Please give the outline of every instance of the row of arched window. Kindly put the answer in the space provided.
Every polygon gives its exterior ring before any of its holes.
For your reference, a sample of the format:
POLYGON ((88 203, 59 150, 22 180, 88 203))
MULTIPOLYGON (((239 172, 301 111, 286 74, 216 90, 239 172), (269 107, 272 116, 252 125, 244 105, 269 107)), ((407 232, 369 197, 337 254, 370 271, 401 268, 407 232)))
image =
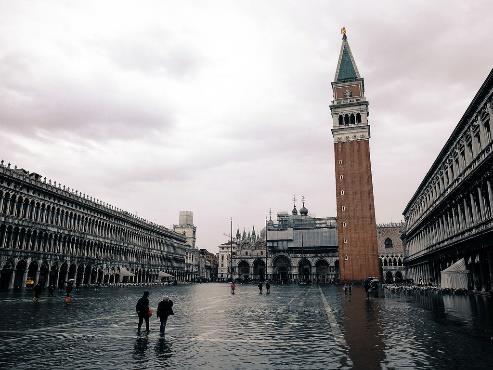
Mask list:
MULTIPOLYGON (((411 227, 435 202, 457 178, 460 178, 464 171, 475 158, 480 153, 492 142, 492 137, 490 123, 491 118, 488 110, 486 104, 477 111, 473 121, 468 125, 464 127, 462 132, 458 135, 454 145, 449 147, 449 153, 442 158, 442 163, 436 168, 434 173, 428 180, 427 186, 423 188, 422 194, 416 200, 410 209, 411 210, 407 218, 408 226, 411 227)), ((488 103, 493 105, 493 102, 488 103)))
POLYGON ((390 266, 403 266, 403 261, 402 257, 398 256, 400 257, 380 257, 381 261, 381 265, 385 267, 390 266))
POLYGON ((361 114, 359 113, 356 114, 353 113, 349 114, 339 115, 338 120, 340 126, 345 125, 347 126, 351 124, 357 124, 361 123, 361 114))
POLYGON ((156 232, 139 228, 116 218, 106 221, 107 215, 93 214, 92 210, 81 208, 74 210, 75 207, 69 207, 49 200, 33 198, 4 189, 0 191, 0 214, 39 223, 66 229, 122 242, 133 245, 141 246, 168 252, 176 252, 176 242, 167 236, 159 235, 156 232))
POLYGON ((171 253, 164 254, 159 251, 155 250, 96 240, 90 240, 76 236, 20 227, 15 227, 11 225, 0 224, 0 248, 16 250, 23 250, 48 254, 62 255, 68 257, 83 257, 132 263, 133 262, 143 263, 151 265, 164 266, 175 266, 185 261, 182 255, 171 253))

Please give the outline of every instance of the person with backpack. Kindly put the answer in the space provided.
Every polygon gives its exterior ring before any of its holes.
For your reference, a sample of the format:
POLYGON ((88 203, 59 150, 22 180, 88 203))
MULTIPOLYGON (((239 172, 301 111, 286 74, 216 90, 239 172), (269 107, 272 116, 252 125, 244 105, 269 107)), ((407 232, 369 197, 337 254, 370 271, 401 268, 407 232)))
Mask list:
POLYGON ((142 324, 145 319, 146 327, 146 332, 149 332, 149 298, 148 300, 149 292, 145 291, 142 296, 138 301, 136 305, 136 311, 138 315, 139 319, 138 328, 138 333, 140 333, 142 324))
POLYGON ((168 298, 170 297, 166 296, 165 296, 163 300, 158 304, 157 312, 157 316, 160 320, 160 333, 164 338, 165 333, 165 329, 167 322, 167 320, 170 315, 174 315, 173 308, 172 310, 173 305, 173 301, 168 298))

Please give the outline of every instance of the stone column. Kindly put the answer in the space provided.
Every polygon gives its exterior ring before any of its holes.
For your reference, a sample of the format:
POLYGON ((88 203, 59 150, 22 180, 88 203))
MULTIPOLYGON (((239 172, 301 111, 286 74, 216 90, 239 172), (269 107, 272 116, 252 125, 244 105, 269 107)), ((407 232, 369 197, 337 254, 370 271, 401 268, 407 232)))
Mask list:
POLYGON ((78 268, 78 264, 76 264, 76 268, 74 273, 75 285, 76 287, 77 282, 78 268))
POLYGON ((479 208, 481 214, 480 217, 481 220, 484 220, 486 217, 484 205, 484 201, 480 187, 478 187, 477 190, 478 194, 479 208))
POLYGON ((470 213, 469 213, 467 201, 465 197, 464 197, 463 201, 464 205, 464 212, 465 224, 467 228, 470 224, 470 213))
POLYGON ((28 275, 28 269, 30 262, 29 258, 28 261, 26 265, 26 268, 23 275, 22 280, 21 287, 23 290, 26 286, 26 283, 28 275))
POLYGON ((493 215, 493 193, 491 183, 489 179, 487 180, 486 180, 488 195, 489 199, 490 217, 493 215))
POLYGON ((486 272, 484 268, 484 262, 483 257, 484 255, 480 253, 479 256, 479 264, 478 262, 479 267, 480 287, 481 291, 485 291, 486 289, 486 272))
POLYGON ((45 283, 45 287, 46 285, 47 287, 50 285, 51 273, 51 266, 52 265, 48 264, 48 271, 47 278, 45 283))
POLYGON ((473 216, 472 223, 473 224, 477 222, 478 220, 478 215, 477 208, 475 203, 474 198, 472 193, 469 194, 470 198, 471 206, 473 216))
MULTIPOLYGON (((84 285, 84 281, 85 275, 86 266, 84 265, 82 265, 82 272, 80 284, 83 285, 84 285)), ((76 278, 76 283, 77 281, 77 276, 76 278)))
POLYGON ((40 275, 41 265, 42 261, 37 261, 37 269, 35 275, 35 284, 38 284, 39 283, 39 279, 40 275))
POLYGON ((492 251, 490 247, 490 251, 489 249, 486 254, 488 267, 489 273, 489 277, 490 285, 489 289, 492 290, 493 290, 493 249, 492 251))
POLYGON ((64 278, 63 287, 67 286, 66 285, 66 281, 67 283, 70 267, 70 266, 67 262, 67 270, 64 278))
POLYGON ((8 289, 11 290, 15 287, 14 286, 16 270, 17 269, 13 268, 12 271, 9 283, 8 289))
POLYGON ((457 207, 458 221, 459 225, 458 230, 462 230, 464 226, 464 221, 463 216, 461 210, 460 204, 458 202, 457 207))

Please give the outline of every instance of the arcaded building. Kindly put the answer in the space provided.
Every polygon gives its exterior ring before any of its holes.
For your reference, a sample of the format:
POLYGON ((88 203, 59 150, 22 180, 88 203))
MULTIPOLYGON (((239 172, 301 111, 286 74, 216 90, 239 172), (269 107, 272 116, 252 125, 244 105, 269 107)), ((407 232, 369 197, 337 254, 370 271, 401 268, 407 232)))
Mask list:
POLYGON ((404 255, 404 248, 401 236, 405 227, 405 223, 386 223, 377 225, 377 234, 378 250, 380 262, 380 266, 382 273, 382 278, 385 283, 401 283, 405 277, 404 264, 403 265, 404 255))
POLYGON ((340 280, 345 281, 361 281, 370 276, 379 277, 379 265, 370 154, 370 132, 368 102, 365 96, 365 86, 364 81, 359 72, 349 46, 345 31, 343 28, 343 38, 334 81, 332 82, 333 100, 330 106, 333 123, 332 131, 334 143, 337 215, 340 268, 340 280))
POLYGON ((493 289, 493 140, 491 129, 493 113, 493 69, 474 97, 404 210, 405 224, 404 240, 406 251, 405 263, 408 277, 417 282, 441 284, 442 274, 468 275, 462 287, 486 292, 493 289))
POLYGON ((28 282, 63 287, 69 279, 74 279, 77 285, 100 284, 143 283, 158 281, 165 273, 174 275, 178 280, 185 280, 185 263, 186 237, 167 228, 141 218, 34 173, 14 167, 1 161, 0 166, 0 289, 24 288, 28 282))

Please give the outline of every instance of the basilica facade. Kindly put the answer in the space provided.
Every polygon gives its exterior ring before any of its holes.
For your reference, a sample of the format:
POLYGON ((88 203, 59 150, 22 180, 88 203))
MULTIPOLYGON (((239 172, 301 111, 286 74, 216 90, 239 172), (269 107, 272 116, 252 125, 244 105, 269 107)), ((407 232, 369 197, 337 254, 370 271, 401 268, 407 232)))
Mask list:
POLYGON ((303 205, 299 212, 295 205, 291 214, 284 212, 277 213, 277 221, 270 219, 258 235, 254 229, 248 233, 240 234, 239 229, 233 239, 220 245, 218 254, 219 272, 218 279, 227 280, 232 277, 242 281, 262 281, 267 280, 278 283, 291 283, 295 282, 316 283, 330 283, 339 278, 339 263, 337 237, 337 226, 336 219, 332 217, 324 218, 311 217, 308 213, 308 209, 303 205))
POLYGON ((184 280, 188 277, 185 271, 186 236, 157 224, 153 223, 72 189, 42 177, 38 174, 14 167, 1 161, 0 166, 0 289, 22 288, 31 284, 53 285, 62 288, 71 278, 78 285, 105 284, 148 283, 157 281, 163 276, 171 275, 178 280, 184 280))

